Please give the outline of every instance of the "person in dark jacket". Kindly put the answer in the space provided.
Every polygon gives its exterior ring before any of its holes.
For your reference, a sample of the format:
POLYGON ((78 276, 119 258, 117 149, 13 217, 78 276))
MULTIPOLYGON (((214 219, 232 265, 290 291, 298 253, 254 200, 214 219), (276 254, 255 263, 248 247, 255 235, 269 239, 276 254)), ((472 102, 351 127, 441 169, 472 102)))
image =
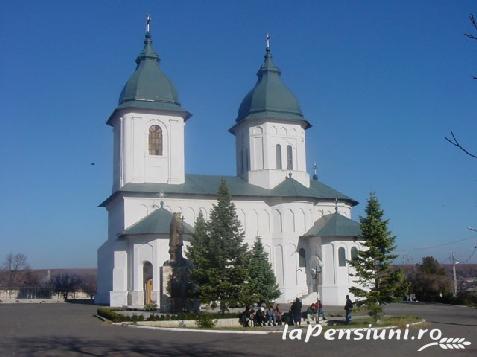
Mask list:
POLYGON ((295 302, 292 305, 291 311, 293 320, 293 324, 296 326, 301 326, 302 305, 302 304, 299 298, 296 298, 295 302))
POLYGON ((346 323, 348 324, 351 322, 352 318, 352 314, 353 304, 349 297, 349 295, 346 295, 346 301, 344 309, 345 309, 346 315, 346 323))

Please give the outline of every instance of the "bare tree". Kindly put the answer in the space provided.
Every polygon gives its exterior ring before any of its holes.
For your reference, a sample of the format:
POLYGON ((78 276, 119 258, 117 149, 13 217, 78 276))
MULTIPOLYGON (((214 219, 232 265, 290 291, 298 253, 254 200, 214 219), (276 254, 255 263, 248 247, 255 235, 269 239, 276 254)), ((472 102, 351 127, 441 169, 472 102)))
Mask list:
POLYGON ((73 274, 64 273, 62 274, 56 275, 52 281, 53 288, 58 295, 61 294, 66 302, 68 298, 68 294, 78 291, 80 284, 80 280, 78 276, 73 274))
MULTIPOLYGON (((470 39, 475 40, 477 40, 477 21, 474 15, 475 14, 470 14, 469 17, 469 21, 471 22, 473 29, 475 32, 475 34, 471 33, 465 33, 464 35, 470 39)), ((476 75, 472 77, 475 79, 477 79, 476 75)))
MULTIPOLYGON (((444 137, 444 139, 462 151, 467 155, 472 158, 477 159, 477 155, 472 153, 463 146, 462 145, 456 137, 452 131, 450 133, 450 137, 444 137)), ((469 16, 469 20, 473 28, 474 33, 465 33, 464 35, 468 38, 473 40, 477 40, 477 20, 474 15, 475 14, 470 14, 469 16)), ((473 79, 477 79, 477 76, 473 76, 473 79)))
POLYGON ((456 137, 452 131, 450 132, 451 136, 452 137, 445 137, 444 139, 462 151, 467 155, 473 158, 477 158, 477 155, 474 154, 469 151, 464 147, 461 144, 456 137))
POLYGON ((8 253, 3 264, 3 269, 7 274, 8 286, 12 286, 19 283, 18 279, 18 275, 20 272, 24 272, 29 270, 29 266, 27 262, 27 256, 21 253, 14 254, 8 253))
POLYGON ((96 278, 93 274, 89 274, 80 278, 79 288, 85 293, 89 295, 90 299, 93 299, 96 293, 96 278))

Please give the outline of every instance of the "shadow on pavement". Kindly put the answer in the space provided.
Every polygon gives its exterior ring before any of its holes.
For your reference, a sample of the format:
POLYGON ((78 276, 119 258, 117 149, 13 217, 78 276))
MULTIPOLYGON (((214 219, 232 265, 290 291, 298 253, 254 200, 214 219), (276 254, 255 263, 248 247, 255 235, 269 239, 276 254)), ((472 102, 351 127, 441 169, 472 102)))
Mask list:
POLYGON ((467 324, 463 323, 449 322, 437 321, 425 320, 428 322, 432 323, 448 325, 459 326, 476 327, 477 327, 477 324, 467 324))
POLYGON ((153 340, 144 341, 138 340, 129 340, 119 339, 113 342, 78 338, 63 337, 59 338, 50 337, 38 338, 19 338, 11 340, 2 343, 2 347, 7 351, 8 355, 21 355, 32 356, 55 355, 62 356, 69 355, 102 356, 114 355, 115 356, 122 355, 161 356, 215 356, 219 355, 236 356, 245 356, 250 354, 244 353, 232 352, 219 348, 214 348, 208 344, 189 344, 183 342, 179 334, 177 343, 161 343, 161 341, 153 340))

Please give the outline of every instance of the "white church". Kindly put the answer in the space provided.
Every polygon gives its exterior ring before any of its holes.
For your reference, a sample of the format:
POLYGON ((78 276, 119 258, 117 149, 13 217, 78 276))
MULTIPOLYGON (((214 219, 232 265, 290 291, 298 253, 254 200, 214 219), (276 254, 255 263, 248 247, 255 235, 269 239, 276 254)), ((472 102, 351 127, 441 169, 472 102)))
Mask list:
POLYGON ((96 302, 113 306, 142 306, 149 302, 161 306, 161 298, 166 282, 161 281, 161 268, 169 258, 169 225, 173 212, 180 212, 184 220, 184 238, 186 247, 199 211, 207 218, 216 199, 216 193, 221 180, 226 180, 249 246, 260 236, 269 256, 281 293, 278 302, 288 302, 299 296, 307 304, 319 297, 325 305, 343 305, 349 288, 353 283, 348 262, 359 250, 359 224, 351 219, 351 210, 358 202, 317 180, 316 172, 311 178, 306 169, 306 130, 312 126, 302 113, 297 99, 282 81, 280 69, 273 62, 268 39, 263 63, 258 70, 256 83, 241 102, 237 116, 229 131, 235 137, 236 157, 236 176, 220 176, 189 174, 185 172, 184 129, 192 115, 181 105, 174 85, 161 69, 159 57, 153 47, 148 21, 143 48, 136 60, 136 68, 121 92, 118 105, 106 122, 113 130, 113 177, 112 194, 100 205, 108 211, 108 237, 98 250, 98 287, 96 302))

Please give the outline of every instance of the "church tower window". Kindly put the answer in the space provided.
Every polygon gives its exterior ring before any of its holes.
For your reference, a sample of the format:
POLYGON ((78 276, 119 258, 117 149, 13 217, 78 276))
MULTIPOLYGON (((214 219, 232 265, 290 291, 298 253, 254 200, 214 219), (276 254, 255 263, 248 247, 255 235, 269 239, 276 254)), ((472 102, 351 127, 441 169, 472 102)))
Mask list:
POLYGON ((152 125, 149 129, 149 141, 148 139, 149 147, 149 154, 152 155, 162 155, 163 151, 162 129, 161 129, 159 125, 152 125))
POLYGON ((281 146, 282 145, 278 144, 276 146, 276 168, 278 169, 282 169, 282 165, 281 150, 281 146))
POLYGON ((302 268, 306 267, 306 252, 304 248, 300 248, 299 251, 299 267, 302 268))
POLYGON ((293 170, 293 150, 291 145, 288 145, 287 148, 287 170, 293 170))
POLYGON ((247 171, 250 170, 249 159, 249 153, 248 149, 245 149, 244 154, 245 158, 244 156, 245 162, 245 168, 247 171))
POLYGON ((338 250, 338 256, 339 266, 341 267, 345 267, 346 265, 346 252, 344 247, 340 247, 338 250))

